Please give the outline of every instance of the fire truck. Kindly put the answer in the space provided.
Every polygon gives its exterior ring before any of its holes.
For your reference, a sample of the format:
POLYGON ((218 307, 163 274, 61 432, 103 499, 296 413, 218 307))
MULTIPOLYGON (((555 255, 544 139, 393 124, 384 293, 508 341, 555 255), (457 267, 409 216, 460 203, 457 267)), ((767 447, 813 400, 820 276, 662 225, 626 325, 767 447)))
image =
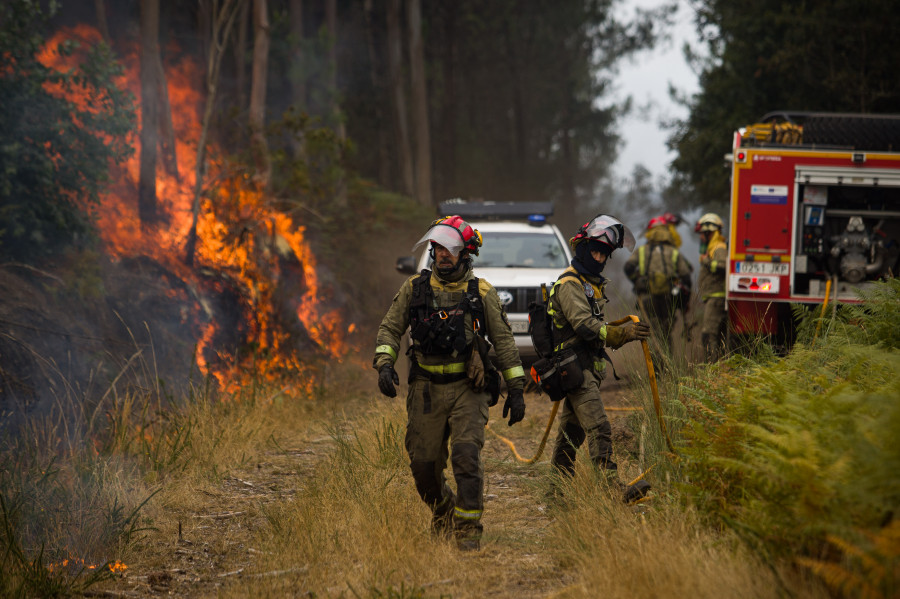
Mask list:
POLYGON ((729 334, 764 334, 790 343, 793 331, 791 304, 800 303, 812 306, 826 302, 859 302, 859 291, 880 278, 897 275, 900 235, 900 115, 879 115, 778 112, 765 115, 759 122, 735 131, 732 152, 725 157, 731 168, 729 260, 726 288, 729 334))

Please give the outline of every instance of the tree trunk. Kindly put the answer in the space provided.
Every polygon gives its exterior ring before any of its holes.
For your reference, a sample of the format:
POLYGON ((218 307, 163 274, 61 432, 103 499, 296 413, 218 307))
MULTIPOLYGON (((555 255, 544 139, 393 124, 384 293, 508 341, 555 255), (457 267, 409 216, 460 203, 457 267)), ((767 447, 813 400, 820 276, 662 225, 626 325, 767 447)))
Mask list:
POLYGON ((330 99, 332 106, 332 113, 336 121, 336 131, 339 139, 343 141, 346 136, 345 129, 338 99, 337 72, 338 74, 337 55, 337 0, 326 0, 326 22, 329 38, 328 61, 328 80, 330 99))
MULTIPOLYGON (((526 131, 524 119, 524 87, 522 83, 522 78, 518 52, 510 31, 509 23, 504 23, 504 41, 510 76, 512 81, 510 104, 512 109, 511 120, 511 139, 512 149, 510 153, 515 159, 512 168, 515 180, 524 184, 527 179, 527 168, 526 131)), ((519 188, 518 193, 522 194, 527 190, 519 188)))
POLYGON ((140 7, 141 18, 140 27, 141 51, 140 59, 141 87, 140 177, 139 182, 138 207, 139 217, 143 226, 157 221, 156 171, 158 134, 159 127, 158 116, 158 73, 157 64, 159 52, 158 45, 159 13, 159 0, 141 0, 140 7))
POLYGON ((388 66, 394 113, 394 125, 402 188, 403 193, 412 195, 414 190, 413 169, 408 130, 407 113, 402 66, 402 43, 400 23, 400 0, 387 0, 387 26, 388 66))
POLYGON ((372 0, 364 0, 365 23, 366 40, 370 66, 370 77, 373 93, 376 99, 373 106, 377 131, 378 146, 376 150, 378 159, 378 180, 381 185, 388 185, 390 177, 390 169, 389 156, 387 150, 389 146, 388 132, 384 125, 384 117, 382 107, 383 88, 382 81, 379 71, 379 58, 376 49, 375 26, 373 22, 374 9, 372 0))
MULTIPOLYGON (((335 124, 335 131, 338 139, 343 143, 346 137, 346 133, 339 101, 337 81, 338 66, 337 61, 337 0, 326 0, 326 22, 329 34, 329 83, 330 101, 332 105, 331 110, 335 124)), ((335 181, 335 205, 340 209, 346 208, 347 204, 345 177, 341 173, 335 181)))
POLYGON ((256 177, 263 189, 268 188, 271 172, 271 168, 264 128, 265 124, 265 112, 269 43, 269 26, 267 0, 253 0, 254 43, 251 90, 249 112, 249 123, 251 134, 251 151, 254 159, 256 170, 256 177))
POLYGON ((425 70, 424 51, 421 28, 422 24, 420 0, 408 0, 407 5, 410 42, 409 43, 411 82, 411 98, 415 147, 415 195, 419 203, 428 206, 432 205, 431 174, 431 153, 428 97, 425 70))
POLYGON ((98 29, 102 37, 108 44, 111 43, 109 30, 107 22, 105 4, 104 0, 95 0, 95 10, 97 18, 98 29))
MULTIPOLYGON (((304 61, 304 41, 303 0, 290 0, 289 13, 290 35, 291 44, 290 53, 291 64, 288 75, 291 84, 292 104, 299 112, 306 111, 307 106, 306 97, 307 92, 306 85, 306 71, 304 61)), ((302 132, 298 132, 291 140, 294 159, 301 160, 305 158, 304 143, 302 132)))
POLYGON ((240 14, 237 19, 237 36, 234 48, 236 76, 237 101, 239 110, 242 111, 247 107, 247 63, 246 58, 247 42, 247 33, 250 26, 248 17, 250 2, 244 0, 241 4, 240 14))
POLYGON ((456 197, 457 192, 456 171, 457 124, 457 100, 456 96, 457 82, 456 70, 457 54, 457 12, 455 3, 447 3, 444 8, 446 12, 443 16, 444 30, 441 60, 443 66, 442 73, 443 80, 441 102, 440 142, 439 147, 440 154, 438 171, 439 175, 438 192, 442 198, 456 197))
POLYGON ((167 85, 167 81, 160 53, 158 52, 156 56, 157 81, 158 87, 160 114, 160 146, 163 156, 163 162, 167 173, 180 181, 177 159, 177 154, 172 116, 167 85))
POLYGON ((575 176, 577 169, 577 151, 572 135, 570 97, 567 92, 563 100, 565 104, 561 116, 561 125, 560 130, 562 135, 560 142, 562 154, 562 179, 561 183, 562 195, 561 201, 556 203, 554 211, 557 219, 560 223, 568 223, 577 222, 576 212, 577 204, 575 176))
POLYGON ((201 15, 206 14, 206 21, 210 25, 208 31, 203 31, 204 38, 208 39, 206 83, 207 93, 199 140, 197 146, 197 154, 195 170, 195 184, 192 211, 192 220, 185 246, 185 263, 189 266, 193 265, 196 246, 199 215, 205 165, 206 143, 215 100, 222 57, 236 17, 246 0, 223 0, 223 5, 219 6, 219 0, 210 0, 207 7, 207 2, 201 2, 201 15))

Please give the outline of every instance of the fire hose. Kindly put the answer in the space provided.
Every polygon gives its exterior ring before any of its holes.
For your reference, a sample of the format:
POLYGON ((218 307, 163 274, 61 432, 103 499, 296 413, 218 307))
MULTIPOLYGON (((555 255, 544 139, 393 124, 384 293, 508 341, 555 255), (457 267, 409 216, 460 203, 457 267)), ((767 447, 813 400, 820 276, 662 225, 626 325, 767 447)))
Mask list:
MULTIPOLYGON (((666 442, 668 448, 673 454, 677 453, 667 431, 662 412, 655 372, 647 340, 642 338, 641 342, 649 379, 657 420, 666 442)), ((512 441, 491 429, 489 424, 486 425, 487 430, 497 437, 509 447, 517 461, 526 464, 533 464, 541 457, 547 441, 561 401, 554 402, 544 433, 536 453, 532 458, 525 458, 520 455, 512 441)), ((641 321, 636 315, 630 315, 610 323, 610 325, 617 326, 624 324, 630 320, 636 323, 641 321)), ((645 472, 629 484, 633 484, 642 478, 645 472)))

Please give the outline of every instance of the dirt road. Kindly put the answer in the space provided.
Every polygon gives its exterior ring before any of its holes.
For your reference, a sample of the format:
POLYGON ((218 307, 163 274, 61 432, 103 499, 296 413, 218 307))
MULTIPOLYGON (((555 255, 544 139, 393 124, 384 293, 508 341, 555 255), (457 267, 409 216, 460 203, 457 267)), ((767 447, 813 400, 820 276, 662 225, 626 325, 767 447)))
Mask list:
MULTIPOLYGON (((208 597, 246 587, 248 577, 279 576, 288 572, 260 572, 253 566, 260 552, 253 546, 260 532, 270 524, 265 515, 267 508, 292 501, 314 473, 317 465, 334 450, 334 439, 323 431, 323 435, 306 435, 306 441, 256 456, 224 478, 216 489, 199 491, 191 510, 171 514, 167 521, 156 523, 159 530, 151 531, 123 576, 91 590, 88 596, 131 597, 171 596, 208 597)), ((542 502, 541 487, 555 430, 555 424, 542 459, 532 466, 518 464, 506 444, 488 432, 484 454, 486 470, 484 527, 485 535, 482 551, 471 559, 489 562, 502 559, 517 580, 516 597, 542 597, 570 583, 554 569, 552 560, 541 554, 541 538, 552 519, 542 502)), ((528 393, 526 421, 511 428, 499 419, 501 406, 492 407, 490 429, 509 438, 522 456, 531 458, 537 449, 551 410, 546 397, 528 393)), ((617 451, 637 451, 631 434, 623 424, 631 406, 624 384, 605 384, 604 396, 612 422, 617 451)), ((427 593, 459 596, 452 576, 436 580, 427 593)), ((498 596, 509 596, 507 576, 496 579, 497 588, 482 589, 498 596)))

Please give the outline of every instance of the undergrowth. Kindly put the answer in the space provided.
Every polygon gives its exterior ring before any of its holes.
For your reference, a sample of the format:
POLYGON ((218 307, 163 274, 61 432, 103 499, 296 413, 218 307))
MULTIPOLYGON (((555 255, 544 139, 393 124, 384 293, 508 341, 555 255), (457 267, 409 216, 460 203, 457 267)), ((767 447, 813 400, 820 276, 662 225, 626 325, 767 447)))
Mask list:
POLYGON ((816 573, 837 592, 872 597, 892 597, 900 590, 900 536, 896 519, 900 498, 900 448, 895 439, 900 426, 900 351, 900 284, 893 278, 865 294, 863 304, 839 307, 834 318, 821 319, 816 313, 794 311, 802 317, 799 342, 787 357, 732 358, 680 383, 679 399, 690 415, 679 462, 680 489, 710 524, 732 530, 770 564, 787 558, 816 573))

